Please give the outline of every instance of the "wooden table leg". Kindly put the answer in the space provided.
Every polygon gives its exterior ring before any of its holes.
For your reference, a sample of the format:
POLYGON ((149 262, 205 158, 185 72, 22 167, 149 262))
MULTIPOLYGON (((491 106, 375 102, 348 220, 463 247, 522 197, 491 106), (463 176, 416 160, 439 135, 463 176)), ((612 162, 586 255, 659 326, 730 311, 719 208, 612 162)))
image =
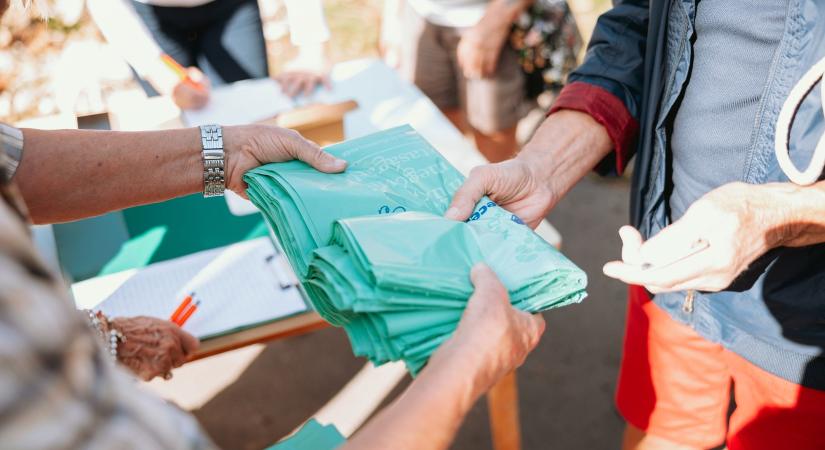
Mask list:
POLYGON ((521 446, 518 394, 516 372, 514 371, 503 378, 488 392, 487 398, 490 426, 494 450, 520 450, 521 446))

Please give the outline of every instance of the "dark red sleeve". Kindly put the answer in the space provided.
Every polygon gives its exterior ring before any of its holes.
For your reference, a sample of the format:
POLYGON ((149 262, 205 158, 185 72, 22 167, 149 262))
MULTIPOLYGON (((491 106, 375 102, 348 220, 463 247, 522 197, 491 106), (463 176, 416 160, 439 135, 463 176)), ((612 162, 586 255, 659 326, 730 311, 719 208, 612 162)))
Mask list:
POLYGON ((604 168, 605 163, 614 165, 618 175, 623 172, 634 152, 634 145, 638 128, 638 122, 631 115, 621 100, 603 88, 586 82, 574 82, 564 87, 550 109, 548 115, 560 110, 566 109, 580 111, 588 114, 605 127, 614 145, 614 151, 606 160, 599 164, 598 168, 604 168))

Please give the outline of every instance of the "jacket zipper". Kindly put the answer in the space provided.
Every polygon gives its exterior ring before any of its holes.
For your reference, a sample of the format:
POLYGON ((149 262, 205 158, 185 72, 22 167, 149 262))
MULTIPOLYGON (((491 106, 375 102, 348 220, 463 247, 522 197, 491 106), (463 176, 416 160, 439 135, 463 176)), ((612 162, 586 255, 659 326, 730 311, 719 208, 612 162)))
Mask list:
POLYGON ((682 311, 687 314, 692 314, 694 307, 694 303, 695 291, 691 289, 687 291, 682 307, 682 311))

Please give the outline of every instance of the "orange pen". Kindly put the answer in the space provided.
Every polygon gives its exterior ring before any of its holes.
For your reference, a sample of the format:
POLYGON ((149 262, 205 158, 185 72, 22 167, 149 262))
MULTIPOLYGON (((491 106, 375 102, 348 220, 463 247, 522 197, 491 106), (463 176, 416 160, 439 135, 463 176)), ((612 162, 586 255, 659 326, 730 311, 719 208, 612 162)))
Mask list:
POLYGON ((170 56, 166 54, 162 54, 160 57, 163 63, 165 63, 179 78, 183 82, 199 90, 204 91, 205 87, 201 84, 195 81, 188 75, 187 70, 183 67, 176 61, 170 56))
POLYGON ((192 305, 191 306, 176 323, 181 327, 183 327, 186 322, 190 317, 196 310, 200 303, 199 299, 192 305))
POLYGON ((177 324, 181 316, 184 312, 187 307, 191 304, 194 293, 189 293, 191 294, 187 295, 178 307, 171 316, 169 320, 177 324))

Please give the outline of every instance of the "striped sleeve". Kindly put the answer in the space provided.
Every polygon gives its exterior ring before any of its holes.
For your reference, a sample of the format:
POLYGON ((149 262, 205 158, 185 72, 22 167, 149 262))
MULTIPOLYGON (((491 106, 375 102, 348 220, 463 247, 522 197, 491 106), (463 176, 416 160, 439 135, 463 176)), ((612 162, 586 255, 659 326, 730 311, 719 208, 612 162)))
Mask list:
POLYGON ((22 157, 23 147, 23 134, 19 129, 0 123, 0 181, 7 182, 11 180, 15 173, 22 157))

